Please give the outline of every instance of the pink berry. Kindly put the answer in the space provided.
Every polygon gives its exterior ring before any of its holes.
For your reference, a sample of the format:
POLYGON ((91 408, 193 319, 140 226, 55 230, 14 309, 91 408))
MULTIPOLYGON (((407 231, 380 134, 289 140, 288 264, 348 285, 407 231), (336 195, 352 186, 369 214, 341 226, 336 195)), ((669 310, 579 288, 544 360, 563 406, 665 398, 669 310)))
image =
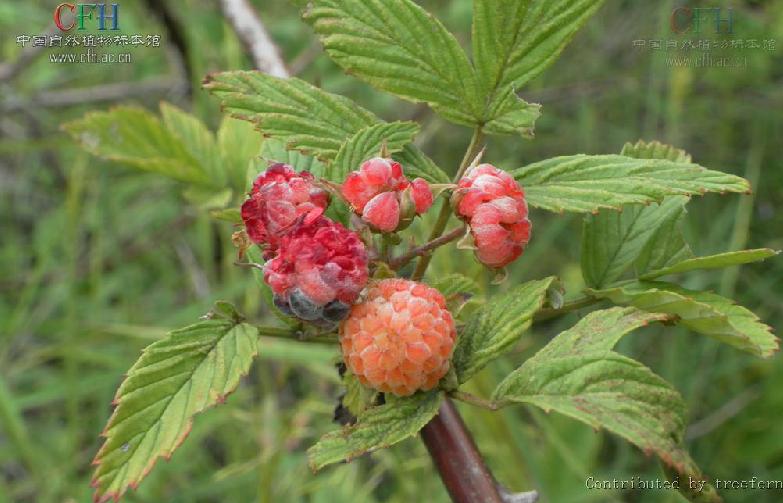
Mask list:
POLYGON ((452 199, 452 206, 456 209, 457 215, 469 224, 476 248, 476 256, 479 261, 490 267, 501 268, 512 262, 520 256, 529 240, 531 231, 531 224, 528 218, 528 210, 523 190, 510 174, 488 164, 481 164, 469 170, 460 181, 452 199))
POLYGON ((382 232, 393 232, 407 227, 415 216, 426 212, 433 204, 433 195, 428 183, 420 177, 411 182, 403 175, 402 165, 390 159, 374 158, 362 164, 359 170, 350 173, 343 184, 341 192, 356 213, 375 230, 382 232))
POLYGON ((242 204, 241 214, 248 235, 254 243, 269 245, 272 250, 278 245, 281 237, 292 231, 300 224, 309 225, 321 216, 329 204, 329 196, 326 191, 314 185, 313 176, 307 172, 296 173, 290 166, 278 163, 272 165, 258 176, 254 183, 248 199, 242 204))
POLYGON ((345 305, 344 314, 347 314, 347 306, 354 302, 368 281, 368 259, 365 246, 356 233, 322 216, 309 226, 301 226, 280 239, 276 257, 266 263, 264 270, 264 278, 276 295, 279 304, 288 306, 293 313, 302 319, 313 320, 324 316, 323 308, 339 311, 341 305, 345 305))

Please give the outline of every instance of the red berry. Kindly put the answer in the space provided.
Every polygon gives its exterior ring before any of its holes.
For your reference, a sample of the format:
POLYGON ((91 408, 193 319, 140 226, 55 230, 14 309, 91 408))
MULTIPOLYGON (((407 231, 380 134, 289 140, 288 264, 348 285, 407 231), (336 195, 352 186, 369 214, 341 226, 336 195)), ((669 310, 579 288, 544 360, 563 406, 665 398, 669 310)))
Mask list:
POLYGON ((529 241, 531 229, 531 224, 528 218, 528 210, 523 190, 510 174, 488 164, 481 164, 469 170, 460 181, 452 199, 452 205, 456 210, 458 216, 469 223, 476 248, 476 256, 479 261, 492 268, 501 268, 518 258, 529 241))
POLYGON ((308 172, 296 173, 290 166, 278 163, 272 165, 258 176, 254 183, 248 199, 242 204, 241 215, 250 239, 257 244, 268 244, 273 249, 277 246, 282 236, 291 231, 300 223, 309 225, 322 215, 329 203, 329 196, 326 191, 314 185, 312 175, 308 172))
POLYGON ((346 308, 356 300, 368 280, 368 258, 364 244, 356 233, 322 216, 310 225, 300 226, 291 233, 281 237, 276 257, 266 263, 264 270, 264 278, 276 295, 278 304, 287 304, 290 311, 298 317, 310 321, 322 318, 333 320, 339 312, 346 313, 346 308))
POLYGON ((401 165, 390 159, 374 158, 363 163, 359 170, 350 173, 342 185, 342 195, 351 205, 354 211, 374 229, 383 232, 391 232, 407 227, 415 215, 425 213, 433 203, 432 191, 425 180, 418 178, 411 182, 404 176, 401 165))
POLYGON ((454 320, 447 309, 443 295, 435 289, 423 284, 403 279, 385 279, 371 287, 364 301, 353 306, 348 317, 340 326, 340 340, 345 363, 363 384, 384 392, 389 392, 399 396, 411 395, 418 390, 428 390, 434 388, 449 369, 451 356, 456 336, 454 320))

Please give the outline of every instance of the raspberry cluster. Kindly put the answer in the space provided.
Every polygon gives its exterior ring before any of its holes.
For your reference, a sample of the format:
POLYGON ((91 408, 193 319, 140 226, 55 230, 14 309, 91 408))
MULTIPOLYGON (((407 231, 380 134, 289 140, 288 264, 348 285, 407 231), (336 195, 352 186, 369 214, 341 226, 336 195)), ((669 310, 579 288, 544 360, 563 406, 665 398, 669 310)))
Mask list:
POLYGON ((452 197, 452 204, 458 216, 469 224, 476 248, 475 253, 478 260, 489 267, 501 268, 512 262, 521 255, 530 238, 531 224, 528 218, 528 209, 523 190, 510 174, 489 164, 481 164, 470 169, 460 181, 452 197))
MULTIPOLYGON (((448 371, 456 336, 455 324, 442 294, 427 285, 404 279, 386 279, 369 284, 370 254, 360 234, 332 221, 324 214, 330 202, 328 189, 336 192, 334 185, 317 182, 310 173, 296 171, 286 164, 273 164, 256 179, 241 212, 248 239, 265 249, 264 279, 273 291, 275 305, 286 314, 316 325, 333 328, 339 322, 339 337, 345 364, 363 384, 377 390, 403 396, 434 388, 448 371)), ((482 164, 469 169, 453 192, 451 204, 460 218, 469 223, 479 261, 495 269, 505 266, 521 254, 530 236, 527 205, 521 188, 509 174, 488 164, 482 164)), ((366 161, 339 186, 339 193, 371 230, 387 234, 403 229, 433 205, 433 192, 424 179, 407 180, 400 164, 390 159, 377 157, 366 161)), ((373 253, 373 257, 387 258, 388 251, 373 253)), ((369 244, 373 239, 370 233, 362 234, 369 244)), ((239 238, 240 246, 248 245, 239 238)))
POLYGON ((390 392, 399 396, 407 396, 418 390, 431 390, 447 372, 456 336, 454 320, 447 309, 443 295, 435 289, 420 283, 396 278, 381 281, 369 289, 365 300, 353 306, 349 316, 340 326, 340 341, 345 363, 363 384, 384 392, 390 392))
POLYGON ((365 247, 357 234, 322 216, 310 225, 303 225, 281 239, 277 255, 264 266, 264 278, 275 294, 275 303, 283 311, 306 321, 334 323, 345 317, 351 304, 355 302, 368 280, 368 259, 365 247))
POLYGON ((427 182, 419 177, 410 182, 404 175, 400 164, 390 159, 380 158, 373 158, 362 164, 359 170, 351 172, 346 179, 341 190, 343 196, 351 205, 353 209, 374 230, 388 233, 403 229, 409 225, 415 216, 426 212, 433 204, 433 194, 427 182))
POLYGON ((264 267, 264 278, 273 291, 276 306, 285 313, 316 324, 332 324, 344 318, 369 279, 367 250, 358 235, 323 215, 329 203, 329 193, 315 184, 313 176, 307 172, 298 173, 286 164, 273 164, 255 180, 248 198, 242 206, 241 214, 247 234, 254 243, 264 246, 267 262, 264 267))

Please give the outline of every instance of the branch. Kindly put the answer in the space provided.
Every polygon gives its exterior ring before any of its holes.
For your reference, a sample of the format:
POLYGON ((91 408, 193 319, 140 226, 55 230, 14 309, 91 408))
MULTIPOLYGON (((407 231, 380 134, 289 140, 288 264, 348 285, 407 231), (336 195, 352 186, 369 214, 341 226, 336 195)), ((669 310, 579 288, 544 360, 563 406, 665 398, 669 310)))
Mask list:
POLYGON ((448 233, 441 236, 418 247, 413 248, 404 254, 389 261, 388 265, 395 270, 399 269, 415 258, 423 255, 441 246, 462 237, 466 231, 466 226, 461 226, 448 233))
MULTIPOLYGON (((21 73, 25 69, 29 68, 32 62, 47 46, 35 46, 31 43, 24 47, 17 58, 13 62, 0 64, 0 82, 11 80, 21 73)), ((56 33, 56 29, 53 25, 45 32, 41 34, 47 37, 52 34, 56 33)))
POLYGON ((429 451, 435 465, 454 503, 505 503, 493 478, 478 451, 458 412, 450 400, 446 399, 440 408, 439 412, 421 431, 422 438, 429 451))
POLYGON ((247 0, 220 0, 220 4, 223 14, 231 25, 239 38, 250 54, 255 67, 263 72, 273 76, 285 78, 291 76, 281 57, 278 50, 257 14, 247 0))
POLYGON ((152 96, 172 94, 176 95, 185 93, 188 87, 186 82, 168 78, 154 78, 139 82, 124 82, 55 91, 46 91, 36 94, 27 101, 14 96, 5 99, 0 107, 3 111, 12 112, 23 110, 29 107, 63 107, 110 101, 117 101, 132 98, 143 98, 152 96))

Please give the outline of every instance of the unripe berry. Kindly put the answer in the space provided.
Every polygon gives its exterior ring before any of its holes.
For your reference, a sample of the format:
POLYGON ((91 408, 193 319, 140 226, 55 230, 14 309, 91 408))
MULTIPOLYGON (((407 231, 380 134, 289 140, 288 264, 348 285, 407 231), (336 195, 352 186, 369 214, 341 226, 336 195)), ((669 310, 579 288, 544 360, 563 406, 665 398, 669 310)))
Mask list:
POLYGON ((241 215, 249 237, 254 243, 268 245, 270 250, 276 248, 282 236, 294 230, 298 224, 309 225, 321 216, 329 204, 329 193, 313 184, 313 176, 308 172, 296 173, 290 166, 278 163, 272 165, 257 177, 248 198, 241 207, 241 215))
POLYGON ((452 204, 458 216, 469 224, 476 249, 475 254, 478 260, 488 266, 495 268, 502 268, 520 256, 530 238, 531 224, 528 218, 528 210, 523 190, 510 174, 488 164, 481 164, 470 169, 460 181, 452 197, 452 204))
POLYGON ((380 281, 370 288, 365 301, 353 306, 347 319, 342 322, 340 329, 340 342, 345 363, 364 385, 400 396, 407 396, 419 390, 428 390, 434 388, 449 369, 451 356, 456 336, 454 320, 447 309, 443 295, 435 289, 423 284, 403 279, 394 278, 380 281))
POLYGON ((347 315, 348 308, 358 297, 368 280, 368 259, 365 246, 356 233, 322 216, 310 225, 300 227, 280 239, 277 255, 266 263, 264 269, 264 278, 275 294, 275 303, 282 311, 307 321, 337 322, 347 315))
POLYGON ((426 212, 433 204, 433 194, 427 182, 420 178, 410 181, 404 176, 401 165, 390 159, 374 158, 363 163, 359 170, 350 173, 343 184, 341 192, 357 214, 376 231, 389 232, 403 229, 408 226, 416 215, 426 212))

